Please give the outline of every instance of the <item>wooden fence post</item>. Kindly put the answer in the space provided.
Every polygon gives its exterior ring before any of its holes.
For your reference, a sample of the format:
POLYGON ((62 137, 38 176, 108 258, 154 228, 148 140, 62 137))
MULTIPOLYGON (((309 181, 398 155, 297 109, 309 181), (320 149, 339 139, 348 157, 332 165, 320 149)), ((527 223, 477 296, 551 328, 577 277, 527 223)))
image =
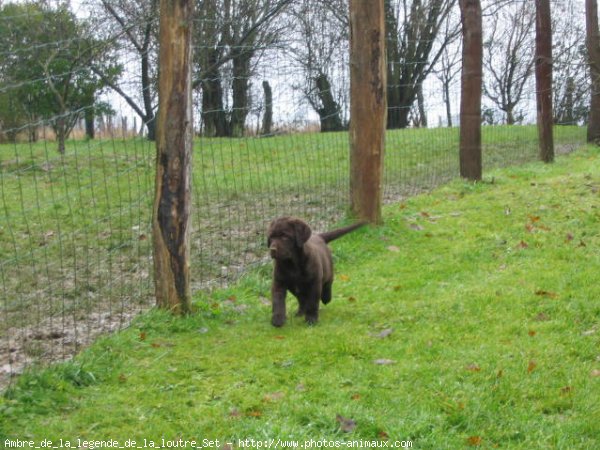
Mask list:
POLYGON ((350 187, 352 212, 358 217, 376 224, 381 222, 382 187, 385 129, 387 116, 384 5, 384 0, 350 0, 350 24, 351 28, 350 43, 351 109, 350 134, 350 187))
POLYGON ((463 39, 461 87, 460 124, 460 176, 472 180, 481 180, 482 172, 481 125, 482 62, 483 47, 482 42, 482 18, 480 0, 459 0, 461 15, 463 39))
POLYGON ((598 20, 598 9, 597 0, 585 0, 586 24, 586 43, 591 82, 591 99, 587 131, 587 142, 600 145, 600 32, 598 20))
POLYGON ((179 314, 186 314, 191 310, 189 233, 190 226, 192 140, 193 135, 191 73, 192 57, 192 32, 193 0, 160 0, 159 100, 158 123, 156 144, 157 148, 155 198, 153 215, 154 266, 156 302, 159 307, 168 309, 179 314))
POLYGON ((552 99, 552 41, 550 3, 549 0, 536 0, 536 58, 535 65, 537 108, 537 121, 539 141, 539 154, 541 160, 548 163, 554 161, 553 124, 552 99))

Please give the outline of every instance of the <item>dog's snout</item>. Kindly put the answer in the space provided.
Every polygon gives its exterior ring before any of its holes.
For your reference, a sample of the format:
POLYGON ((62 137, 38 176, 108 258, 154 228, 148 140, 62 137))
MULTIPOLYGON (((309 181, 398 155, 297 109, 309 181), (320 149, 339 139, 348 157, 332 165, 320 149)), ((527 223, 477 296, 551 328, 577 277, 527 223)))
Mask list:
POLYGON ((277 254, 277 248, 276 246, 272 244, 269 248, 269 251, 271 258, 276 258, 277 254))

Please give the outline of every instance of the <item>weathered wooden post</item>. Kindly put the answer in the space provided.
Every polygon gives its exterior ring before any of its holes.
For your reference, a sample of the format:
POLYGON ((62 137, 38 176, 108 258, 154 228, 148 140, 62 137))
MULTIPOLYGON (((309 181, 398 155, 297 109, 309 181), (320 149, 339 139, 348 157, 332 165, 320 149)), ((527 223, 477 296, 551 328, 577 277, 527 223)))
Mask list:
POLYGON ((191 189, 191 167, 193 136, 191 73, 192 55, 192 32, 193 0, 160 0, 159 101, 157 139, 156 183, 153 216, 154 261, 155 289, 157 305, 179 314, 189 313, 191 307, 190 275, 190 248, 189 244, 191 189))
POLYGON ((536 0, 536 59, 535 63, 537 110, 537 121, 539 141, 539 151, 540 159, 545 162, 554 162, 553 122, 552 101, 552 40, 550 4, 550 0, 536 0))
POLYGON ((591 99, 587 131, 587 142, 600 144, 600 30, 598 20, 598 9, 597 0, 585 0, 586 24, 586 44, 589 67, 591 82, 591 99))
POLYGON ((481 125, 482 64, 483 47, 482 40, 482 17, 480 0, 459 0, 461 16, 463 40, 461 86, 460 127, 460 176, 472 180, 481 180, 482 172, 481 125))
POLYGON ((358 217, 373 223, 381 223, 383 164, 385 131, 387 113, 384 14, 384 0, 350 0, 350 22, 351 26, 350 47, 351 105, 350 138, 350 187, 352 212, 358 217))

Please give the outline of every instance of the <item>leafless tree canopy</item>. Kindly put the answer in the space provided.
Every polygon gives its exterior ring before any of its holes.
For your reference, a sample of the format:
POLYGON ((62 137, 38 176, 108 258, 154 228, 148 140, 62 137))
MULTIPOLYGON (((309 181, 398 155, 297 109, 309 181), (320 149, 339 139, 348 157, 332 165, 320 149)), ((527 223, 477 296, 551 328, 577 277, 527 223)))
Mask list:
POLYGON ((485 29, 487 33, 484 44, 484 65, 486 72, 486 76, 484 80, 484 93, 505 115, 505 123, 510 125, 521 122, 524 118, 522 113, 518 112, 517 106, 522 99, 527 85, 533 73, 535 41, 535 2, 520 2, 517 4, 509 3, 503 8, 498 9, 496 14, 488 17, 485 29))

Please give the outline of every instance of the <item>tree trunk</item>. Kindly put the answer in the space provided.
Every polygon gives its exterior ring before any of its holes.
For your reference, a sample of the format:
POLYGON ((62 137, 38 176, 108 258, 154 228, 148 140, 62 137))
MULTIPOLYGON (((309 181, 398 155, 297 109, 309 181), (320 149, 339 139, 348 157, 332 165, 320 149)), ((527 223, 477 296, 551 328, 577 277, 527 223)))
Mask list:
POLYGON ((340 116, 340 108, 336 101, 334 100, 330 83, 327 76, 321 72, 315 79, 317 94, 322 106, 317 112, 319 114, 321 126, 321 132, 339 131, 344 130, 340 116))
POLYGON ((506 115, 506 124, 509 125, 513 125, 515 122, 513 110, 513 107, 511 106, 509 107, 507 107, 505 111, 506 115))
POLYGON ((240 137, 244 136, 246 118, 249 110, 249 97, 248 93, 250 85, 249 81, 250 77, 250 71, 251 53, 243 49, 241 54, 236 55, 233 59, 232 103, 231 121, 230 125, 231 137, 240 137))
POLYGON ((208 67, 214 67, 204 74, 201 82, 202 94, 202 120, 204 129, 203 134, 208 137, 224 137, 229 136, 227 119, 223 104, 223 91, 221 81, 221 75, 217 67, 218 57, 217 51, 213 49, 208 49, 207 63, 208 67))
POLYGON ((161 69, 159 79, 159 113, 158 117, 156 182, 153 221, 155 294, 158 306, 182 314, 190 313, 191 307, 190 270, 190 245, 189 241, 191 196, 191 167, 193 131, 191 75, 192 57, 192 39, 193 0, 160 0, 160 43, 159 60, 161 69))
POLYGON ((452 121, 451 105, 450 98, 449 83, 444 81, 443 86, 444 96, 444 100, 446 111, 447 127, 452 127, 453 124, 452 121))
POLYGON ((598 22, 598 9, 596 0, 585 0, 586 16, 586 42, 591 78, 591 101, 587 133, 587 141, 600 144, 600 32, 598 22))
POLYGON ((152 104, 152 98, 151 93, 153 92, 151 84, 149 53, 149 48, 151 39, 150 24, 147 25, 143 52, 141 55, 141 71, 142 93, 144 108, 144 122, 146 125, 148 134, 147 137, 149 141, 156 141, 156 136, 155 115, 152 104))
POLYGON ((472 180, 480 180, 482 176, 481 123, 482 64, 482 25, 481 6, 479 0, 459 0, 461 15, 463 42, 461 84, 460 129, 460 176, 472 180))
POLYGON ((271 134, 273 115, 273 105, 272 90, 268 81, 264 80, 262 84, 264 93, 264 107, 265 109, 263 117, 261 134, 264 136, 270 135, 271 134))
POLYGON ((85 131, 87 139, 93 140, 95 137, 95 129, 94 125, 95 119, 94 109, 92 105, 91 107, 86 108, 84 113, 85 131))
POLYGON ((372 223, 381 223, 381 212, 384 144, 387 108, 386 71, 384 17, 384 0, 350 0, 350 58, 351 104, 350 139, 351 143, 350 164, 350 180, 351 208, 355 215, 372 223))
POLYGON ((574 125, 576 124, 574 108, 574 94, 576 89, 575 82, 572 76, 566 79, 565 92, 560 109, 560 114, 558 114, 556 118, 555 123, 559 125, 574 125))
POLYGON ((417 90, 418 109, 419 113, 419 127, 427 128, 428 124, 427 116, 424 101, 423 88, 422 83, 419 83, 417 90))
POLYGON ((552 96, 552 42, 551 25, 550 0, 536 0, 536 62, 535 66, 537 99, 537 123, 538 127, 540 159, 546 163, 554 161, 553 127, 552 96))
POLYGON ((54 122, 53 128, 56 136, 57 145, 57 149, 60 154, 64 155, 66 151, 66 147, 65 143, 66 139, 66 122, 65 124, 66 119, 64 117, 64 113, 61 113, 57 119, 54 122))

